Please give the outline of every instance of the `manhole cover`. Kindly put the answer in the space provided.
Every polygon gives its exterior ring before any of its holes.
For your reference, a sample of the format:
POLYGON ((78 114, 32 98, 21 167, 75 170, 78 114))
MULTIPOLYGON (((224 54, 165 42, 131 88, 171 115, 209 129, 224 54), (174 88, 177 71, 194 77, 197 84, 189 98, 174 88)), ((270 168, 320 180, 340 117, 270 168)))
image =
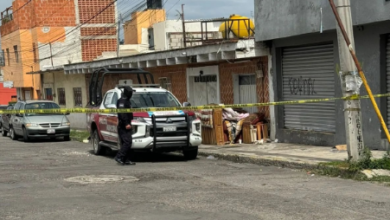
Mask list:
POLYGON ((65 179, 65 181, 70 182, 82 184, 101 184, 106 183, 123 182, 127 182, 125 183, 131 182, 135 182, 139 180, 135 177, 131 176, 127 176, 107 175, 91 175, 89 176, 80 176, 72 177, 65 179))
POLYGON ((89 156, 90 154, 86 152, 70 151, 69 152, 65 152, 61 155, 68 156, 89 156))

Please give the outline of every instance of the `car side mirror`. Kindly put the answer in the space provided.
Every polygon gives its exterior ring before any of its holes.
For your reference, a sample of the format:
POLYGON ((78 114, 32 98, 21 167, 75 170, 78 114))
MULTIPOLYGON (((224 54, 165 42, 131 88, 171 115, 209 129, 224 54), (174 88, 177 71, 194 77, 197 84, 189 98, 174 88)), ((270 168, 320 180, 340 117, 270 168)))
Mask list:
POLYGON ((188 102, 184 102, 183 105, 185 107, 190 107, 192 105, 188 102))
POLYGON ((115 104, 110 104, 106 106, 108 109, 116 109, 117 108, 115 104))

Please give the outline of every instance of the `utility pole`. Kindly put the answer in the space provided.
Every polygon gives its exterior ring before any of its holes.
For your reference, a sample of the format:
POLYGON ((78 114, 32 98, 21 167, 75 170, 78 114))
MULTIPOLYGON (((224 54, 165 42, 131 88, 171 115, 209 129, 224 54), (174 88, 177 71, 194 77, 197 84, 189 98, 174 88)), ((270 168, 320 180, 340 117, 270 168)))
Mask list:
POLYGON ((182 4, 182 11, 181 15, 182 23, 183 29, 182 27, 183 31, 183 39, 184 47, 186 50, 187 46, 186 44, 187 44, 186 36, 185 23, 184 8, 184 4, 182 4))
POLYGON ((49 43, 50 49, 50 53, 51 63, 52 67, 54 67, 53 62, 52 48, 52 46, 51 42, 49 43))
MULTIPOLYGON (((364 148, 362 125, 361 106, 360 99, 348 100, 344 100, 344 110, 346 133, 346 137, 349 159, 353 161, 358 161, 363 156, 364 148)), ((341 86, 344 97, 350 97, 359 93, 361 83, 357 82, 360 78, 353 59, 350 53, 350 49, 345 42, 342 31, 336 21, 340 64, 340 70, 339 74, 341 81, 341 86)), ((346 32, 351 42, 350 46, 355 47, 350 0, 336 0, 337 11, 340 17, 340 21, 344 26, 346 32)))
POLYGON ((118 17, 118 21, 117 34, 117 57, 119 57, 120 43, 120 29, 122 18, 122 14, 120 13, 118 17))

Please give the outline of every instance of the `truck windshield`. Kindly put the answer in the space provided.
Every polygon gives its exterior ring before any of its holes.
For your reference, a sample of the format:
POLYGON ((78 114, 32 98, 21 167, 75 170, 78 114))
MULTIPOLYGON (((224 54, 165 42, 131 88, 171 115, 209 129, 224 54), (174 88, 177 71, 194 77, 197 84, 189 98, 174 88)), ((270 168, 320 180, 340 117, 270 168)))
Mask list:
MULTIPOLYGON (((55 103, 47 102, 41 102, 39 103, 34 103, 26 104, 25 107, 26 110, 35 109, 58 109, 61 107, 55 103)), ((25 114, 28 116, 37 115, 34 113, 27 113, 29 114, 25 114)), ((41 113, 40 115, 42 115, 41 113)))
POLYGON ((131 99, 132 108, 139 108, 158 107, 178 107, 181 105, 180 104, 173 95, 168 92, 150 92, 148 93, 134 93, 131 99))

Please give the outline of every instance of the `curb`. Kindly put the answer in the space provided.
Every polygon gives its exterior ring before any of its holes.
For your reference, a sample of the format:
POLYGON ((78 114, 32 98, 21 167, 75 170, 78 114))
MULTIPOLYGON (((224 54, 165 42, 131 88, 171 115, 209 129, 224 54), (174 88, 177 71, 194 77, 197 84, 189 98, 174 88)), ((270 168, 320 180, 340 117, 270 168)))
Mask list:
POLYGON ((220 159, 234 162, 239 163, 249 163, 258 165, 269 166, 276 166, 284 168, 301 169, 321 169, 322 166, 318 164, 310 164, 306 163, 294 162, 283 160, 270 159, 255 157, 245 156, 234 154, 227 154, 217 153, 205 151, 200 149, 198 153, 201 156, 213 156, 216 158, 220 159))

